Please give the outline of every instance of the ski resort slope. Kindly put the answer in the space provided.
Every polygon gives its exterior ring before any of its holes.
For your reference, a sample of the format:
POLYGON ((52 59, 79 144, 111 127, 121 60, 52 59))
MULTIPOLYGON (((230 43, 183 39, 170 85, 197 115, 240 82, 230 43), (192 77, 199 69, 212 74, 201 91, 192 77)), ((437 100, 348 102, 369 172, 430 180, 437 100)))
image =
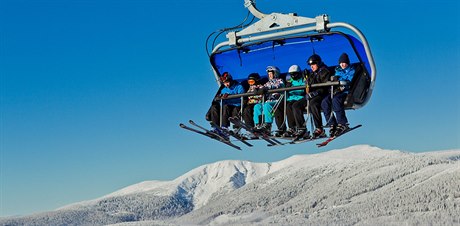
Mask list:
POLYGON ((393 150, 385 150, 367 145, 359 145, 343 149, 309 155, 296 155, 281 161, 270 163, 257 163, 233 160, 216 162, 198 167, 171 181, 145 181, 122 189, 95 200, 87 201, 67 206, 54 211, 21 217, 0 219, 0 225, 31 224, 47 225, 68 224, 84 225, 89 224, 105 225, 109 224, 124 225, 300 225, 308 224, 319 225, 338 225, 413 224, 460 225, 460 150, 453 150, 414 154, 393 150))

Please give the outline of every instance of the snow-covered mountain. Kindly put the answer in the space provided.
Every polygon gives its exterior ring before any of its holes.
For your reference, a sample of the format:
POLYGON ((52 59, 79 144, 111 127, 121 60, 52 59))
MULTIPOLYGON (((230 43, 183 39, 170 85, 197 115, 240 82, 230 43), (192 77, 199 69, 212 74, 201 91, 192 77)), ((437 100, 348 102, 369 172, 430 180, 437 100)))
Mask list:
POLYGON ((55 211, 20 217, 0 219, 0 225, 102 225, 106 224, 147 225, 262 225, 273 224, 277 225, 332 224, 348 225, 353 224, 371 225, 378 224, 427 224, 460 225, 460 150, 442 151, 416 154, 397 151, 384 150, 366 145, 360 145, 344 149, 309 155, 297 155, 281 161, 272 163, 256 163, 245 161, 222 161, 198 167, 172 181, 148 181, 130 186, 95 200, 78 203, 61 208, 55 211))

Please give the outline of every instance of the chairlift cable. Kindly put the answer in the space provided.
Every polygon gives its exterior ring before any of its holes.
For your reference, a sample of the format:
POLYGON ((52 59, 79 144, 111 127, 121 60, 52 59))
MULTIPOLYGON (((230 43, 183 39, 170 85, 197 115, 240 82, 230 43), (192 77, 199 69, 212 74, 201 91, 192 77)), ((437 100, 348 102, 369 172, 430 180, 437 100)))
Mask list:
POLYGON ((245 24, 249 17, 250 13, 249 11, 243 21, 239 24, 235 26, 227 28, 220 29, 211 33, 207 38, 206 41, 206 51, 209 57, 210 55, 210 53, 208 48, 208 44, 209 40, 214 34, 218 32, 218 33, 215 37, 212 44, 212 48, 214 48, 217 38, 223 33, 227 31, 229 31, 237 29, 241 29, 246 27, 253 23, 254 19, 255 21, 255 16, 252 16, 252 19, 246 24, 245 24))

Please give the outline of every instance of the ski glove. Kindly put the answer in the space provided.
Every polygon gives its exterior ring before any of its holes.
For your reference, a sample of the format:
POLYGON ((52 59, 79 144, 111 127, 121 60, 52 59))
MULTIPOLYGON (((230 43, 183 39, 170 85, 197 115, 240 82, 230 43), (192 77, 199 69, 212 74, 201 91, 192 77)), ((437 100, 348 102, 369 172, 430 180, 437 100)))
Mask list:
POLYGON ((259 88, 255 90, 255 93, 259 95, 261 95, 267 93, 267 90, 269 90, 265 87, 261 87, 263 88, 259 88))
POLYGON ((307 93, 306 96, 307 99, 311 99, 319 95, 319 92, 317 91, 314 91, 307 93))
POLYGON ((339 81, 339 76, 331 76, 330 79, 330 81, 339 81))

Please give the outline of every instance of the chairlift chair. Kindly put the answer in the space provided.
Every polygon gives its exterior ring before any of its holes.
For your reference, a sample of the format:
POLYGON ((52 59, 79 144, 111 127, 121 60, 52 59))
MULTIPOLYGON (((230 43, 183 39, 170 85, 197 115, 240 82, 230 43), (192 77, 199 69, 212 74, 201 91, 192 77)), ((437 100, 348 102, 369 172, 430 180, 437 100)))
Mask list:
MULTIPOLYGON (((296 64, 303 68, 307 67, 306 61, 313 54, 319 54, 323 61, 332 71, 338 64, 338 58, 343 53, 348 53, 351 65, 355 67, 355 74, 350 85, 350 92, 346 104, 346 109, 359 109, 368 103, 372 95, 376 77, 376 68, 370 47, 363 33, 357 28, 347 23, 339 22, 331 23, 328 15, 324 14, 314 18, 302 17, 294 13, 284 14, 278 13, 264 14, 257 9, 253 0, 245 0, 244 5, 255 18, 247 24, 243 23, 237 26, 212 33, 207 40, 206 46, 218 88, 216 95, 223 86, 219 78, 225 72, 231 73, 234 80, 247 85, 246 80, 248 75, 255 72, 266 78, 265 68, 270 65, 276 66, 281 69, 282 76, 286 76, 289 66, 296 64), (216 45, 216 40, 226 33, 225 40, 216 45)), ((270 90, 267 92, 285 92, 303 87, 290 87, 276 90, 270 90)), ((229 95, 228 98, 243 98, 254 94, 244 93, 246 94, 229 95)), ((220 135, 216 136, 211 134, 210 137, 230 145, 227 140, 222 140, 220 135)), ((329 86, 341 84, 336 82, 332 82, 325 84, 314 84, 320 86, 329 86)), ((182 128, 193 130, 181 123, 182 128)), ((210 131, 204 130, 208 135, 210 131)), ((274 142, 269 142, 271 146, 274 142)))

